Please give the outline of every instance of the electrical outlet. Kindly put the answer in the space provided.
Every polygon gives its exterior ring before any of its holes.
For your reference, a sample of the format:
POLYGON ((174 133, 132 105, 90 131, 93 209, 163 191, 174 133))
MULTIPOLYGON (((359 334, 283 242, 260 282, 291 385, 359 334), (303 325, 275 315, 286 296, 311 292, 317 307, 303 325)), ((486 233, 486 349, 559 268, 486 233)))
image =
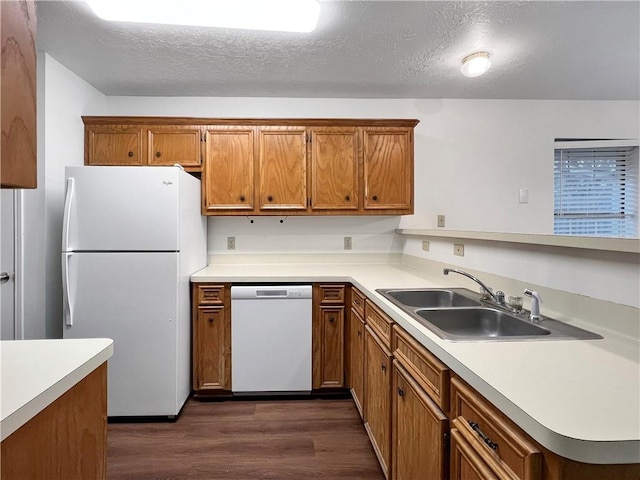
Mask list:
POLYGON ((230 250, 235 250, 235 237, 227 237, 227 249, 230 250))
POLYGON ((437 218, 437 226, 441 228, 444 227, 445 227, 445 215, 438 215, 437 218))
POLYGON ((351 250, 352 248, 352 237, 348 236, 350 237, 344 237, 344 250, 351 250))
POLYGON ((425 251, 429 251, 429 241, 422 241, 422 250, 425 251))
POLYGON ((462 244, 454 244, 453 247, 454 247, 453 250, 454 255, 459 256, 464 256, 464 245, 462 244))

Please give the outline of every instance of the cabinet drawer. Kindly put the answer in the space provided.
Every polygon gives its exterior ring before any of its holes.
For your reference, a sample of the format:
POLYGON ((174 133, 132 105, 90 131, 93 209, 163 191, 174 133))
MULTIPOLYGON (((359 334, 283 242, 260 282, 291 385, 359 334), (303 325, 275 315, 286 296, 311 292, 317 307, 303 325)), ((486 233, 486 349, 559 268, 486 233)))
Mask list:
POLYGON ((357 288, 353 287, 351 289, 351 308, 359 314, 362 319, 364 319, 365 301, 365 297, 357 288))
POLYGON ((501 469, 506 469, 512 473, 511 477, 523 480, 537 480, 541 478, 541 466, 542 456, 540 451, 518 431, 516 427, 501 416, 496 409, 473 390, 457 378, 452 378, 451 383, 451 417, 456 419, 455 424, 458 430, 490 466, 499 474, 501 469))
POLYGON ((395 357, 415 378, 422 387, 443 411, 447 412, 449 408, 449 372, 448 368, 400 327, 397 325, 393 326, 394 335, 393 348, 395 357))
POLYGON ((224 304, 225 298, 224 290, 224 285, 210 285, 205 284, 201 285, 198 285, 196 290, 197 292, 197 305, 217 305, 224 304))
POLYGON ((343 305, 345 302, 345 285, 319 285, 318 290, 319 295, 318 297, 320 304, 338 304, 343 305))
POLYGON ((371 327, 380 338, 380 339, 388 349, 391 349, 391 332, 393 321, 375 305, 371 301, 367 300, 365 302, 365 307, 366 323, 371 326, 371 327))

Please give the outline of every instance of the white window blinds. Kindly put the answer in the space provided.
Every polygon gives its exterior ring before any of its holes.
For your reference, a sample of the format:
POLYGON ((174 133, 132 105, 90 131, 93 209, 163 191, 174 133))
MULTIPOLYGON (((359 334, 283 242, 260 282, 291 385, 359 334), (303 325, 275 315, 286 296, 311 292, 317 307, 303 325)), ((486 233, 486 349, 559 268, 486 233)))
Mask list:
POLYGON ((610 145, 610 142, 592 142, 597 146, 588 146, 589 142, 556 142, 554 166, 554 233, 564 235, 623 237, 638 237, 638 146, 625 142, 621 145, 610 145))

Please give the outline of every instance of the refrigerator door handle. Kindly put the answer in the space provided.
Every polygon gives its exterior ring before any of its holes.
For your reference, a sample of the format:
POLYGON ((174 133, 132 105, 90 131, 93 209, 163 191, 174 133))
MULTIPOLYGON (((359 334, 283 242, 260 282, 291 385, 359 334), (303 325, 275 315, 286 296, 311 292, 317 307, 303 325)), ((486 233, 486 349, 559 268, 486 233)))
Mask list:
POLYGON ((63 254, 62 265, 62 276, 63 298, 63 314, 65 325, 71 327, 73 326, 73 315, 69 277, 69 262, 71 254, 67 253, 63 254))
POLYGON ((71 211, 73 201, 74 193, 74 178, 70 177, 67 179, 66 190, 64 207, 63 220, 62 243, 62 251, 69 251, 69 227, 71 211))

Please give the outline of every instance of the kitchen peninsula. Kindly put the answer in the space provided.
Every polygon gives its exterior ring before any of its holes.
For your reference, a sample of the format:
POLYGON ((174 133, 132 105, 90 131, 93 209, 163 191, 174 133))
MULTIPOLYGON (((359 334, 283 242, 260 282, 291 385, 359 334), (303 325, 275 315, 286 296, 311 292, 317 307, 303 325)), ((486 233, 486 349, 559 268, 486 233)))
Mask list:
POLYGON ((3 479, 45 478, 50 479, 93 478, 106 478, 107 391, 107 361, 113 354, 113 340, 96 338, 77 340, 24 340, 0 342, 1 376, 0 430, 1 434, 1 470, 3 479))
MULTIPOLYGON (((387 317, 393 328, 405 332, 450 372, 453 399, 456 382, 464 385, 517 430, 544 458, 533 476, 523 475, 516 478, 601 478, 602 474, 624 479, 640 471, 640 445, 639 344, 632 332, 614 332, 590 319, 572 318, 570 311, 552 311, 553 302, 544 303, 543 313, 600 334, 605 338, 597 340, 476 342, 454 342, 443 340, 377 293, 375 289, 400 288, 476 287, 462 279, 449 278, 442 275, 442 265, 413 264, 405 257, 395 262, 365 263, 287 263, 286 259, 248 263, 235 259, 225 264, 226 259, 211 262, 208 267, 192 275, 191 280, 198 286, 206 283, 222 285, 245 283, 299 283, 343 284, 364 296, 367 303, 387 317)), ((513 295, 522 285, 515 280, 505 291, 513 295)), ((447 400, 440 406, 446 413, 449 406, 447 400)), ((457 411, 452 399, 451 412, 457 411)))

